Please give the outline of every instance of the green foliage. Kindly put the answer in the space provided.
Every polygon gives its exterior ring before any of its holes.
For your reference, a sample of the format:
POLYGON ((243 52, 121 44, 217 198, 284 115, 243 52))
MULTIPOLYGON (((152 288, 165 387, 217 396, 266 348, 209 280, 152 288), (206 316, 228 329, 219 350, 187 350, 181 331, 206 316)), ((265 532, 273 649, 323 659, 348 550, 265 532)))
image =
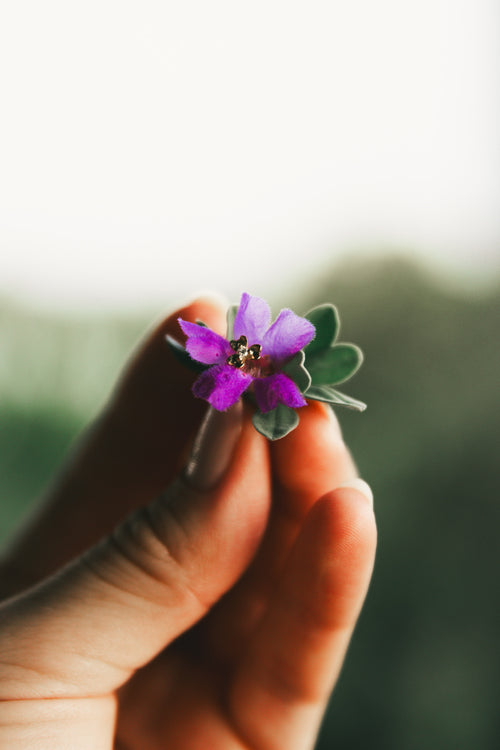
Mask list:
POLYGON ((303 351, 298 351, 293 357, 283 368, 283 372, 287 374, 295 383, 303 394, 311 386, 311 377, 304 365, 305 356, 303 351))
POLYGON ((310 357, 317 352, 325 349, 329 347, 335 342, 340 326, 339 318, 337 310, 335 306, 330 304, 322 304, 309 311, 304 317, 310 321, 315 327, 316 331, 315 336, 305 349, 306 355, 310 357))
POLYGON ((363 356, 361 350, 356 346, 352 344, 337 344, 332 347, 312 354, 307 353, 306 358, 306 366, 311 376, 312 385, 334 385, 342 383, 354 375, 361 365, 363 360, 363 356))
POLYGON ((21 515, 28 510, 34 499, 48 484, 55 468, 62 462, 68 450, 68 446, 84 425, 83 417, 72 412, 56 402, 27 408, 21 405, 0 403, 0 542, 13 530, 21 515))
POLYGON ((286 406, 280 404, 274 409, 264 414, 259 411, 255 412, 252 419, 254 427, 263 435, 270 440, 276 440, 282 438, 294 429, 299 424, 299 418, 295 410, 286 406))
POLYGON ((332 388, 333 385, 339 384, 347 380, 355 374, 363 362, 363 355, 359 347, 349 343, 335 344, 340 328, 339 316, 336 308, 333 304, 325 303, 310 310, 305 316, 316 328, 315 338, 304 349, 305 358, 304 367, 310 375, 310 383, 305 394, 307 398, 313 399, 333 404, 342 405, 357 411, 362 411, 367 407, 364 403, 343 394, 332 388))
POLYGON ((356 411, 363 412, 366 408, 366 404, 358 400, 344 394, 327 385, 310 386, 305 395, 308 399, 309 398, 328 403, 331 405, 341 405, 356 411))

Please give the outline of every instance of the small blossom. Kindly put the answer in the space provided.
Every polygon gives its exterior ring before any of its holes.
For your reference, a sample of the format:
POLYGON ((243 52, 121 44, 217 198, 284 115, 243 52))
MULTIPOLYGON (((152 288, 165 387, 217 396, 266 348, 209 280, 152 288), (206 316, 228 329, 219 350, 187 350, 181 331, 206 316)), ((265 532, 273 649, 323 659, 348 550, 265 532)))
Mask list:
POLYGON ((283 370, 287 363, 314 338, 315 328, 312 323, 287 309, 281 311, 277 319, 271 325, 271 312, 266 302, 260 298, 243 293, 235 318, 233 339, 228 340, 206 327, 179 319, 181 329, 187 337, 186 350, 193 359, 209 367, 198 377, 193 387, 193 394, 208 401, 216 410, 224 411, 234 404, 245 391, 252 389, 259 409, 264 414, 281 404, 293 408, 305 406, 307 402, 295 383, 283 370))

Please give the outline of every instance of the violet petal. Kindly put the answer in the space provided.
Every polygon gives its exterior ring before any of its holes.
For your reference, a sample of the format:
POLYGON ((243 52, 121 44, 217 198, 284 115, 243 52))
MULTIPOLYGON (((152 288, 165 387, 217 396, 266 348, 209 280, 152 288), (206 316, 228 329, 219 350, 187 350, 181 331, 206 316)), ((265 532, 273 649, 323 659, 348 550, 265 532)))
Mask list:
POLYGON ((234 322, 234 338, 237 339, 242 335, 246 336, 249 345, 261 344, 264 336, 271 322, 271 312, 267 303, 262 299, 243 292, 240 303, 234 322))
POLYGON ((193 385, 193 394, 197 397, 205 399, 210 403, 212 407, 219 411, 224 411, 234 404, 250 384, 252 381, 252 377, 236 368, 226 364, 220 364, 209 368, 200 375, 193 385))
POLYGON ((273 361, 278 363, 291 357, 298 351, 302 349, 311 341, 315 334, 315 328, 309 321, 304 318, 298 316, 292 311, 288 309, 284 309, 280 313, 278 317, 266 333, 262 342, 262 350, 263 354, 269 355, 273 361))
POLYGON ((232 352, 228 342, 223 337, 206 327, 186 321, 180 318, 178 320, 182 330, 188 337, 185 347, 190 356, 194 359, 204 364, 217 364, 228 357, 232 352))
POLYGON ((293 408, 296 408, 307 405, 307 402, 300 392, 296 384, 287 376, 283 373, 276 373, 267 377, 259 378, 254 381, 254 391, 257 404, 261 412, 265 413, 275 408, 279 403, 293 408))

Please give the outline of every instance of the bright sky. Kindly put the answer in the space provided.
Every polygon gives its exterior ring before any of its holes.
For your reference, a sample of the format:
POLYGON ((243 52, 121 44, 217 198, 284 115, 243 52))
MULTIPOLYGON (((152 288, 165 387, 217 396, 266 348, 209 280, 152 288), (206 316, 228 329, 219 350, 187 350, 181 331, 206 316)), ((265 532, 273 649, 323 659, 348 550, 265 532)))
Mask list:
POLYGON ((0 293, 18 294, 40 303, 66 307, 142 305, 177 298, 211 286, 233 297, 243 289, 265 296, 271 289, 300 282, 313 268, 356 247, 368 252, 402 247, 478 280, 500 267, 500 12, 497 0, 306 0, 255 0, 245 3, 234 0, 87 0, 83 2, 21 0, 2 4, 0 16, 0 293))

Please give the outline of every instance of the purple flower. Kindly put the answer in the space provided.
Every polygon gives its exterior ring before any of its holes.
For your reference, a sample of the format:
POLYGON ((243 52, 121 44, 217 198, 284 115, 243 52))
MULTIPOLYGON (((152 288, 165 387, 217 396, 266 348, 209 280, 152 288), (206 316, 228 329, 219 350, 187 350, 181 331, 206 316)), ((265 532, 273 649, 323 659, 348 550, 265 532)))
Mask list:
POLYGON ((206 327, 179 319, 179 323, 187 338, 186 349, 192 359, 209 366, 198 378, 193 387, 193 394, 208 401, 216 410, 224 411, 234 404, 247 389, 252 388, 258 408, 264 413, 271 411, 280 404, 294 408, 303 406, 307 403, 296 384, 283 370, 292 357, 309 343, 315 335, 315 328, 310 322, 287 309, 282 310, 271 326, 271 313, 266 301, 244 292, 234 320, 234 338, 229 341, 206 327))

